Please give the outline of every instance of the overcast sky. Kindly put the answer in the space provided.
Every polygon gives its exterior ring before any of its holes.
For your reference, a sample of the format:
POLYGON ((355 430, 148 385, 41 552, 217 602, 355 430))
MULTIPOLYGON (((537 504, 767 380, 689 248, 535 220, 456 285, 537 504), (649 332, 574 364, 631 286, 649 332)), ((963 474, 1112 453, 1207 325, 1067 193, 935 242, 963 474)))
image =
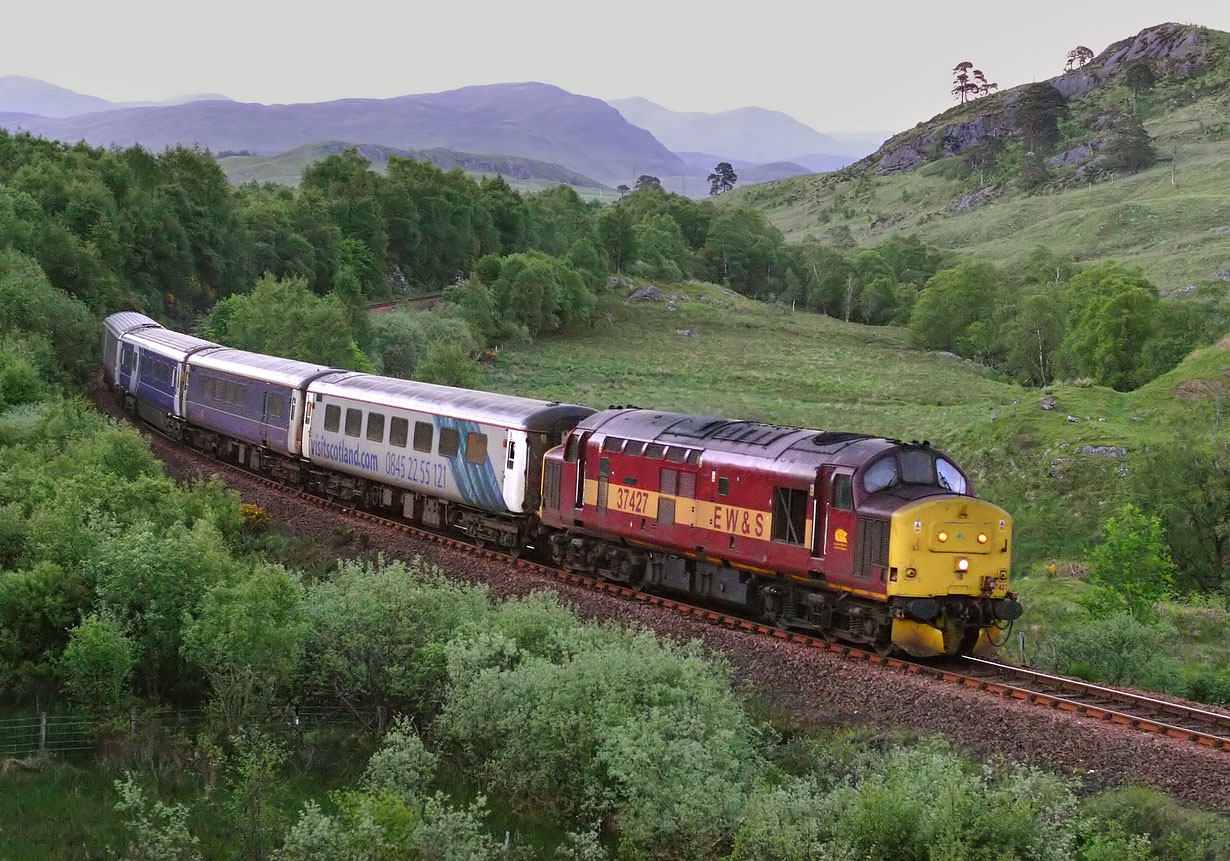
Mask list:
POLYGON ((270 103, 322 101, 347 97, 381 98, 482 84, 534 80, 602 99, 642 96, 673 110, 714 112, 751 105, 780 110, 823 132, 901 131, 951 106, 951 68, 968 59, 1005 88, 1062 72, 1066 51, 1081 43, 1099 53, 1111 43, 1168 20, 1230 30, 1230 2, 1223 0, 1122 0, 1113 4, 1053 0, 1013 3, 846 2, 837 7, 806 0, 682 0, 521 0, 314 2, 132 0, 13 2, 4 10, 0 73, 24 75, 111 100, 158 100, 185 93, 215 92, 243 101, 270 103))

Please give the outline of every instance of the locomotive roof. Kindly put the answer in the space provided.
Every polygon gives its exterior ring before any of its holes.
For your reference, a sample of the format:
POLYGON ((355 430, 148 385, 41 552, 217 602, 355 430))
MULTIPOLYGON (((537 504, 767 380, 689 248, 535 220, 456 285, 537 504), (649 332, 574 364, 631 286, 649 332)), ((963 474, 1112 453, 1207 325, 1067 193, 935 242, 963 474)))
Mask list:
POLYGON ((116 336, 141 328, 163 328, 156 321, 146 315, 135 312, 119 312, 105 317, 104 326, 116 336))
POLYGON ((221 348, 191 356, 189 362, 192 366, 215 370, 258 379, 279 385, 296 388, 301 388, 313 379, 327 373, 338 373, 336 368, 230 348, 221 348))
POLYGON ((204 348, 221 349, 216 343, 193 336, 158 327, 132 331, 124 335, 126 341, 145 347, 163 356, 182 362, 190 355, 204 348))
POLYGON ((698 416, 632 408, 614 408, 594 414, 580 424, 580 428, 598 430, 607 435, 700 449, 705 451, 744 454, 785 462, 861 463, 879 453, 900 444, 892 440, 862 434, 797 428, 744 420, 732 420, 711 416, 698 416))
POLYGON ((351 372, 338 372, 313 381, 308 388, 311 392, 351 398, 363 401, 531 431, 555 431, 564 423, 569 427, 595 411, 591 408, 579 405, 534 399, 351 372))

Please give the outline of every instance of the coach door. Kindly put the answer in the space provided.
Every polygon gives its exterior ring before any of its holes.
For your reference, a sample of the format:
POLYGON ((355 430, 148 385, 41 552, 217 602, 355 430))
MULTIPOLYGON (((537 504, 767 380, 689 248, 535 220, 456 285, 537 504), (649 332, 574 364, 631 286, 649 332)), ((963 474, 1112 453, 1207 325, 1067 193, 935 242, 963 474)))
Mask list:
POLYGON ((840 467, 826 471, 821 487, 824 505, 818 498, 817 515, 821 513, 819 509, 824 508, 823 519, 817 519, 816 527, 818 534, 814 537, 822 542, 820 554, 824 557, 824 572, 829 579, 848 580, 853 573, 853 560, 855 517, 853 507, 852 468, 840 467))

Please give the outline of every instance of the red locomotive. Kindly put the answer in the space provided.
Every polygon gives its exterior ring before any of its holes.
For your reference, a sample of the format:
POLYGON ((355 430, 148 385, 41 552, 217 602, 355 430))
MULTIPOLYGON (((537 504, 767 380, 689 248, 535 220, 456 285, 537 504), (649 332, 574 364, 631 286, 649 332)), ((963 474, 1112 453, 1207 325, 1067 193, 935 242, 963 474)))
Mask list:
POLYGON ((541 516, 557 563, 624 581, 740 605, 777 624, 870 644, 885 653, 895 647, 919 656, 977 652, 992 643, 995 631, 1020 615, 1021 608, 1007 588, 1012 524, 1004 510, 974 497, 969 479, 948 457, 926 445, 872 437, 630 408, 601 411, 585 419, 545 458, 541 516))

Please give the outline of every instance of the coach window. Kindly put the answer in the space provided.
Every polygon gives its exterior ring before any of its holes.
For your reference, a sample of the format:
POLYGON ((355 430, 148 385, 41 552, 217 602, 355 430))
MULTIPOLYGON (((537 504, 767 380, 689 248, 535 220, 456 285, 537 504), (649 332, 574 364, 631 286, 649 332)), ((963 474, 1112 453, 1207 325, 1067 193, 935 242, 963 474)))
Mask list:
POLYGON ((265 397, 265 411, 267 419, 276 419, 281 417, 283 401, 282 397, 280 393, 272 392, 266 392, 265 397))
POLYGON ((325 406, 324 430, 335 433, 339 430, 341 410, 339 405, 334 404, 330 404, 325 406))
POLYGON ((851 477, 849 475, 839 474, 834 477, 833 482, 832 508, 839 510, 852 510, 853 506, 851 477))
POLYGON ((353 437, 359 437, 361 432, 363 414, 361 410, 352 408, 347 408, 345 416, 345 422, 344 431, 345 435, 353 437))
POLYGON ((367 423, 366 438, 371 441, 383 444, 384 438, 385 417, 383 413, 369 412, 367 418, 367 423))
POLYGON ((718 480, 718 492, 720 496, 726 496, 729 492, 729 479, 725 477, 720 477, 718 480))
POLYGON ((433 445, 434 426, 426 422, 416 422, 414 427, 413 448, 417 451, 431 453, 433 445))
POLYGON ((796 544, 802 544, 804 540, 808 491, 777 487, 773 493, 772 536, 773 540, 796 544))
POLYGON ((485 434, 471 432, 467 434, 465 456, 465 462, 473 464, 482 464, 486 462, 487 458, 487 448, 488 440, 485 434))
POLYGON ((390 420, 390 431, 389 442, 391 446, 405 448, 407 444, 409 423, 407 419, 395 417, 390 420))
POLYGON ((439 455, 446 457, 455 457, 459 453, 460 447, 460 436, 458 430, 451 428, 445 427, 441 429, 439 448, 439 455))

